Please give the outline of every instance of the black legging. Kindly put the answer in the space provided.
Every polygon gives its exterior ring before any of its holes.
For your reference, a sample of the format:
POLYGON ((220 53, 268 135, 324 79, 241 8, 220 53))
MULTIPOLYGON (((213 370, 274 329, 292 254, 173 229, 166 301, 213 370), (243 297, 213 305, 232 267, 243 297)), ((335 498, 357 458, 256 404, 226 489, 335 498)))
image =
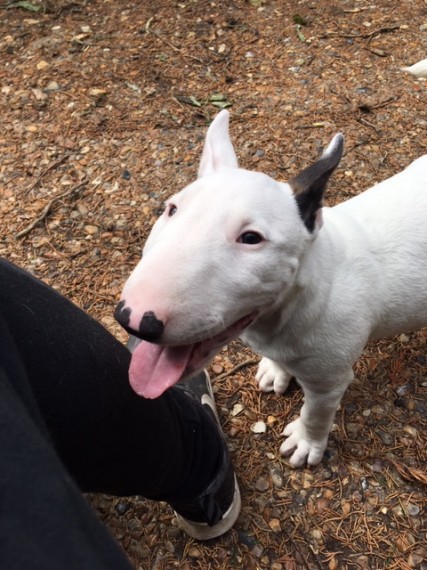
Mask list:
POLYGON ((120 495, 138 495, 172 502, 194 497, 206 488, 218 467, 223 445, 220 435, 201 405, 177 388, 172 388, 155 400, 146 400, 136 395, 129 386, 127 374, 130 356, 126 348, 95 321, 52 289, 17 267, 0 258, 0 557, 5 568, 86 569, 127 567, 125 560, 109 540, 61 465, 61 461, 82 491, 104 492, 120 495))

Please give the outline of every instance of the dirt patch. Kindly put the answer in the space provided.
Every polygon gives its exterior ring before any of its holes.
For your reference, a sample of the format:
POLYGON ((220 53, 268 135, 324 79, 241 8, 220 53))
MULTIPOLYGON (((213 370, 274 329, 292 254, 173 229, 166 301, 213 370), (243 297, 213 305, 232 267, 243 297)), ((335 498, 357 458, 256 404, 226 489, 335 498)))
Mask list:
MULTIPOLYGON (((340 201, 397 172, 427 150, 427 86, 399 69, 427 57, 427 7, 425 2, 309 1, 250 0, 205 2, 196 0, 139 2, 107 1, 78 2, 32 0, 1 8, 0 37, 0 111, 2 116, 0 178, 0 254, 23 266, 67 295, 125 341, 111 314, 124 280, 138 259, 145 238, 166 197, 194 179, 206 126, 220 107, 231 105, 231 131, 242 166, 286 180, 315 157, 337 130, 346 135, 346 154, 329 187, 328 204, 340 201)), ((314 469, 291 470, 278 452, 283 426, 300 409, 301 393, 296 389, 284 397, 259 395, 253 379, 255 368, 252 364, 215 382, 221 420, 231 448, 243 495, 243 511, 233 531, 206 546, 187 539, 174 525, 169 507, 136 498, 126 500, 103 496, 89 498, 138 569, 244 568, 249 569, 426 569, 426 340, 425 331, 369 345, 356 366, 357 379, 344 398, 323 463, 314 469), (250 427, 259 419, 267 423, 267 434, 254 434, 250 427), (239 415, 232 415, 235 404, 243 406, 239 415)), ((219 354, 211 371, 213 378, 254 355, 237 341, 219 354)))

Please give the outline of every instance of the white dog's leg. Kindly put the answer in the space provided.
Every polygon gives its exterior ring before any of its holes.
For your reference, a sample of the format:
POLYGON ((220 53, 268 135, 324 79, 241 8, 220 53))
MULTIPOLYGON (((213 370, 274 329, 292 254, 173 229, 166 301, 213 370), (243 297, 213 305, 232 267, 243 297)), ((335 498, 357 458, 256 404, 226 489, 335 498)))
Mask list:
POLYGON ((261 391, 265 392, 269 392, 273 391, 277 394, 283 394, 287 389, 291 379, 291 375, 271 359, 264 357, 260 361, 255 378, 259 385, 261 391))
POLYGON ((298 380, 304 390, 304 403, 302 407, 300 417, 286 426, 283 433, 287 438, 280 447, 280 453, 286 456, 290 455, 290 464, 294 467, 301 467, 306 461, 308 465, 316 465, 321 461, 327 445, 328 437, 336 412, 345 391, 353 379, 354 375, 352 369, 348 373, 336 379, 333 389, 326 391, 317 384, 313 389, 313 384, 308 388, 304 381, 298 380))

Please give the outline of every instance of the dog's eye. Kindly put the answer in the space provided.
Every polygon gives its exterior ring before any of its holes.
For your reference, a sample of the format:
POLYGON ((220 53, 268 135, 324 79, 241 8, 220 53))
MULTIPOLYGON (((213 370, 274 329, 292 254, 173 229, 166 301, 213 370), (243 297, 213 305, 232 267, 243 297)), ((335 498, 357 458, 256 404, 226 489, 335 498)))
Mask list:
POLYGON ((238 242, 243 244, 250 245, 255 245, 259 243, 264 240, 263 239, 262 237, 259 233, 251 231, 249 231, 241 234, 238 239, 238 242))
POLYGON ((173 204, 169 204, 167 209, 167 213, 168 217, 170 217, 174 215, 177 211, 177 207, 173 204))

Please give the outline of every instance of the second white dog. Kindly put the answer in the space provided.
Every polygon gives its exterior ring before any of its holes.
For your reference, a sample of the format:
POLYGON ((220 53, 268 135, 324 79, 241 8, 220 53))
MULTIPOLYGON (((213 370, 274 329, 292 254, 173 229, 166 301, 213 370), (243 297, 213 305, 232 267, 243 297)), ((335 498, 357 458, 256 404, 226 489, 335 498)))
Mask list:
POLYGON ((130 369, 130 381, 136 391, 146 397, 156 397, 182 378, 203 368, 222 346, 237 335, 263 356, 256 376, 262 390, 283 393, 293 375, 304 390, 304 402, 300 417, 285 427, 281 453, 290 456, 291 465, 317 464, 322 458, 337 407, 353 376, 352 366, 369 339, 415 330, 427 325, 427 156, 418 159, 404 171, 354 198, 332 208, 322 208, 323 193, 329 177, 340 161, 344 138, 337 134, 320 159, 288 183, 280 183, 263 174, 240 169, 228 133, 228 113, 222 110, 208 130, 197 180, 169 200, 164 213, 156 223, 146 243, 142 258, 125 285, 115 316, 131 333, 145 339, 134 352, 130 369))

